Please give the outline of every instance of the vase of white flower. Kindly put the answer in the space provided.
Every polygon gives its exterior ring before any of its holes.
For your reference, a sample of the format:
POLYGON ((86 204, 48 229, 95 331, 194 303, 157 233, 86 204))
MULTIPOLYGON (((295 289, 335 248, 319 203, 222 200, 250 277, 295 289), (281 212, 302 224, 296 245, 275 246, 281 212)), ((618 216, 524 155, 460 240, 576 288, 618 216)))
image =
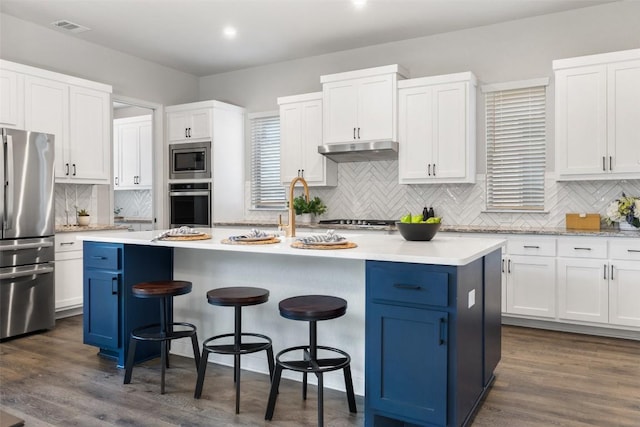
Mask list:
POLYGON ((619 223, 619 228, 622 230, 640 230, 640 198, 637 197, 627 196, 622 192, 622 198, 613 201, 607 208, 605 221, 610 225, 614 223, 619 223))

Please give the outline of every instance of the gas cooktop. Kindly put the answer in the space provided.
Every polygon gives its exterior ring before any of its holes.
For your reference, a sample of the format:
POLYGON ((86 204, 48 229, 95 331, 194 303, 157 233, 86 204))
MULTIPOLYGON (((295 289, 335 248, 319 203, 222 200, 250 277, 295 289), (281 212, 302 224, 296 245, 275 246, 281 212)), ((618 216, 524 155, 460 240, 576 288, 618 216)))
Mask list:
POLYGON ((332 219, 330 220, 320 220, 318 224, 335 225, 350 225, 358 227, 369 228, 377 228, 387 227, 395 224, 396 220, 388 220, 366 219, 332 219))

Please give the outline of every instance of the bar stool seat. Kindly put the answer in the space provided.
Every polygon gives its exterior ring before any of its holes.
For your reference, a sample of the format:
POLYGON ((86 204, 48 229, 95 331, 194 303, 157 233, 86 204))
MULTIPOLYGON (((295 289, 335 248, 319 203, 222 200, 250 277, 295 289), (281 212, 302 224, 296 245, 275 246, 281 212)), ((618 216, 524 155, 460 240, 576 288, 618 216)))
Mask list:
POLYGON ((262 351, 266 351, 270 377, 273 377, 274 367, 274 359, 271 339, 265 335, 256 333, 242 332, 241 322, 242 316, 242 307, 262 304, 268 301, 269 291, 263 288, 249 287, 226 287, 210 290, 207 294, 208 303, 212 305, 234 307, 235 320, 234 325, 234 332, 214 336, 206 340, 203 344, 203 349, 198 371, 198 375, 194 397, 199 399, 201 396, 209 354, 213 353, 234 355, 234 381, 236 385, 236 413, 239 413, 240 385, 240 356, 246 354, 262 351), (229 344, 215 343, 233 336, 233 343, 229 344), (244 337, 257 338, 259 341, 243 342, 244 337))
POLYGON ((165 369, 169 367, 169 351, 168 342, 175 339, 191 338, 194 354, 194 358, 197 370, 200 361, 200 357, 196 326, 190 323, 182 322, 173 322, 172 297, 191 293, 192 283, 187 281, 170 280, 166 281, 145 282, 136 284, 132 288, 132 294, 139 298, 157 298, 160 302, 160 323, 151 324, 136 328, 131 332, 130 341, 125 367, 125 373, 124 384, 129 384, 131 380, 137 341, 161 342, 161 394, 165 394, 165 369))
POLYGON ((334 319, 342 316, 346 313, 347 301, 341 298, 323 295, 303 295, 282 300, 279 304, 280 316, 293 320, 308 321, 310 326, 309 345, 304 345, 286 348, 276 355, 276 365, 269 397, 265 419, 271 420, 274 412, 282 370, 287 369, 303 373, 303 386, 302 393, 305 400, 307 393, 307 373, 314 373, 318 379, 318 426, 323 426, 323 373, 343 369, 349 409, 352 414, 357 412, 350 368, 350 356, 345 351, 335 348, 317 344, 317 321, 334 319), (284 356, 290 353, 302 351, 302 358, 295 360, 284 360, 284 356), (330 353, 335 357, 318 358, 318 349, 330 353))

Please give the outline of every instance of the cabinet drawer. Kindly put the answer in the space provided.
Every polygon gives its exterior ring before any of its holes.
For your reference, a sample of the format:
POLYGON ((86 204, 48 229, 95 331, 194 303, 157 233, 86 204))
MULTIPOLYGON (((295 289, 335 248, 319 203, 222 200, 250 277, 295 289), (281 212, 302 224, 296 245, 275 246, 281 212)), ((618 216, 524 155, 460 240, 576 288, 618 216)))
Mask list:
POLYGON ((117 270, 121 269, 120 262, 120 255, 121 247, 120 245, 98 244, 86 244, 84 252, 84 262, 85 268, 93 268, 113 270, 117 270))
POLYGON ((640 239, 629 239, 609 240, 609 252, 610 250, 609 258, 613 259, 626 260, 635 260, 640 261, 640 239))
POLYGON ((602 259, 607 257, 607 242, 603 239, 590 239, 568 238, 566 239, 558 239, 558 256, 564 257, 583 258, 598 258, 602 259))
POLYGON ((527 255, 550 256, 556 256, 556 238, 549 239, 537 238, 532 239, 520 238, 509 238, 507 244, 507 253, 511 255, 527 255))
POLYGON ((82 242, 77 239, 78 233, 59 233, 55 235, 55 252, 57 253, 61 252, 76 251, 82 251, 82 242))
POLYGON ((367 274, 372 277, 367 279, 368 286, 367 293, 369 298, 376 300, 384 300, 404 303, 430 305, 448 307, 448 273, 442 272, 426 271, 421 267, 389 268, 384 268, 376 266, 367 269, 367 274))

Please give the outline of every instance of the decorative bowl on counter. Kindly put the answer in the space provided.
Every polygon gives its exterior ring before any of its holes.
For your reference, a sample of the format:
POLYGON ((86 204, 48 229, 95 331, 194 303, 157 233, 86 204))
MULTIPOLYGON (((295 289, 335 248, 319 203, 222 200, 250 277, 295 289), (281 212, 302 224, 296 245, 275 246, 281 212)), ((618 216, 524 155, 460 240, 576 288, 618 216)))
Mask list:
POLYGON ((408 241, 430 241, 435 236, 441 225, 441 223, 410 223, 396 222, 396 226, 403 238, 408 241))

